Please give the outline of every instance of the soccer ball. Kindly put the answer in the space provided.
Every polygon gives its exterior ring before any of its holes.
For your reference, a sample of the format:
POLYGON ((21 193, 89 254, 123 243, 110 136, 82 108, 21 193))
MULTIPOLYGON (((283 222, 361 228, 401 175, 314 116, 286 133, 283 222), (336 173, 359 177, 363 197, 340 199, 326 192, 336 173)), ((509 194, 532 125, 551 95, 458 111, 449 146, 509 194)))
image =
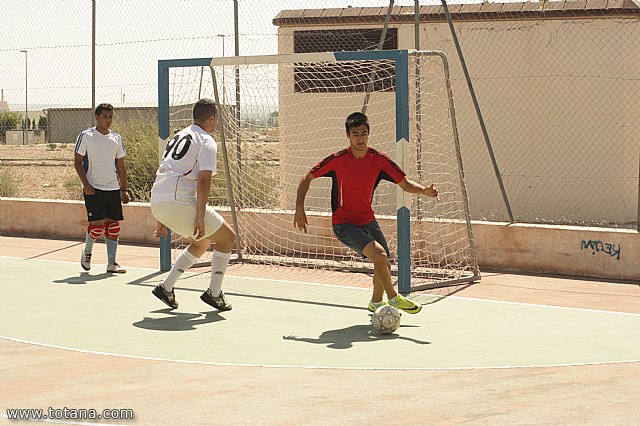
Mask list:
POLYGON ((399 311, 392 306, 386 305, 377 308, 371 318, 371 323, 376 330, 382 334, 391 334, 399 328, 401 315, 399 311))

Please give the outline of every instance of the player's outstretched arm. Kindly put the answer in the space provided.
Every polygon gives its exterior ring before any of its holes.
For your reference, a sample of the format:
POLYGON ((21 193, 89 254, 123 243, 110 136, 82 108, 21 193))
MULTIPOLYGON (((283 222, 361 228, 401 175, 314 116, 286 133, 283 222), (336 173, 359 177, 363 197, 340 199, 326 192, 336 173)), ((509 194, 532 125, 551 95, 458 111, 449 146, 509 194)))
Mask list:
POLYGON ((294 218, 294 227, 298 229, 302 230, 307 234, 307 227, 308 223, 305 211, 304 210, 304 202, 312 180, 315 179, 309 172, 300 181, 297 189, 296 208, 294 218))
POLYGON ((432 183, 430 186, 426 187, 422 185, 405 178, 397 184, 406 192, 423 195, 439 199, 438 195, 439 195, 437 188, 432 183))

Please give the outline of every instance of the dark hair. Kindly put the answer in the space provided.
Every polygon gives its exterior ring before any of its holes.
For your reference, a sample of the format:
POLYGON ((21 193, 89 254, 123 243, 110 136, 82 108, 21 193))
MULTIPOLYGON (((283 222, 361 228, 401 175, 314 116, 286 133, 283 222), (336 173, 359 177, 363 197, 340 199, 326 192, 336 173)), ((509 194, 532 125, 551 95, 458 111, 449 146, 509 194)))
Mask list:
POLYGON ((196 102, 193 108, 193 117, 194 121, 202 121, 208 119, 212 115, 217 115, 217 108, 215 103, 212 99, 204 98, 196 102))
POLYGON ((96 107, 95 112, 95 116, 100 116, 104 111, 113 112, 114 110, 114 106, 108 103, 101 103, 96 107))
POLYGON ((345 126, 347 134, 349 133, 352 128, 358 127, 365 124, 368 132, 370 128, 368 121, 368 117, 364 114, 360 112, 354 112, 347 117, 345 122, 345 126))

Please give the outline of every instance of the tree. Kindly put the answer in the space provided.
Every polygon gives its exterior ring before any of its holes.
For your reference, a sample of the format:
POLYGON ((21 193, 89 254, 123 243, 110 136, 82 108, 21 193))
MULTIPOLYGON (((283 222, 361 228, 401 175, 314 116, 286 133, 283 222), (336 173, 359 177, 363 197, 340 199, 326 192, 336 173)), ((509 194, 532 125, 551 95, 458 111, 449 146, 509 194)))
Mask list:
POLYGON ((6 131, 9 130, 16 129, 20 120, 18 114, 14 112, 0 112, 0 141, 2 144, 6 144, 6 131))
POLYGON ((38 122, 38 124, 37 128, 41 130, 46 130, 48 123, 48 118, 45 116, 40 116, 38 122))

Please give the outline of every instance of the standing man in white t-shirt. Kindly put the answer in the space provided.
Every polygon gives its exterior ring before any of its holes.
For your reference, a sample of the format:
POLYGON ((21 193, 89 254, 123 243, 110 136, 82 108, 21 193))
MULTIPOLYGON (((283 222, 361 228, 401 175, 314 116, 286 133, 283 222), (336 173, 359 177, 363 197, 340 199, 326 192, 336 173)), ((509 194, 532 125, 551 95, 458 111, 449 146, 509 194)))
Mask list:
POLYGON ((207 304, 221 311, 231 310, 232 306, 227 302, 221 289, 224 276, 235 240, 235 233, 224 219, 207 202, 211 184, 211 177, 216 173, 217 145, 210 133, 215 130, 217 121, 217 108, 215 102, 209 99, 200 99, 193 108, 193 124, 178 132, 168 143, 162 158, 151 193, 151 205, 152 211, 158 222, 154 236, 167 236, 166 227, 190 240, 190 244, 178 257, 164 281, 155 287, 152 293, 167 305, 174 309, 178 307, 173 288, 177 279, 197 261, 210 247, 213 242, 216 248, 213 253, 210 286, 200 297, 207 304))
POLYGON ((112 124, 114 107, 110 104, 103 103, 97 106, 95 110, 96 126, 79 133, 75 147, 74 166, 83 186, 83 194, 89 222, 86 234, 85 246, 82 251, 81 264, 82 268, 88 271, 91 266, 92 249, 96 240, 104 234, 108 258, 107 272, 116 273, 123 273, 127 272, 116 261, 116 256, 120 227, 120 223, 123 219, 122 205, 129 202, 126 167, 124 158, 126 153, 122 138, 119 134, 110 130, 112 124))

